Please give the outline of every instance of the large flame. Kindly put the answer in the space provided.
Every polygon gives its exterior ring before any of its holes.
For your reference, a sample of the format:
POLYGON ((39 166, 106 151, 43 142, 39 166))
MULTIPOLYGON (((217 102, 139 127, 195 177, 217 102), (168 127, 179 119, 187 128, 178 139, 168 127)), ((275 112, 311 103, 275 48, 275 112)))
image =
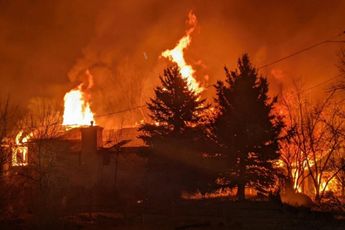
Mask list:
POLYGON ((194 30, 197 23, 197 21, 196 17, 193 13, 191 10, 188 15, 188 17, 187 24, 191 27, 186 31, 186 35, 181 38, 177 44, 173 49, 163 51, 161 55, 166 58, 167 58, 173 62, 175 62, 178 66, 179 67, 181 76, 187 81, 189 89, 197 93, 199 93, 204 90, 203 89, 196 80, 193 75, 195 71, 192 66, 186 63, 184 56, 184 49, 185 49, 190 45, 191 41, 191 34, 194 30))
POLYGON ((71 127, 76 127, 80 126, 89 125, 94 121, 94 115, 92 111, 90 106, 89 97, 86 91, 92 87, 92 76, 88 70, 86 72, 89 81, 88 86, 85 90, 84 83, 82 83, 76 88, 72 90, 65 94, 64 99, 64 108, 63 121, 63 125, 71 127))

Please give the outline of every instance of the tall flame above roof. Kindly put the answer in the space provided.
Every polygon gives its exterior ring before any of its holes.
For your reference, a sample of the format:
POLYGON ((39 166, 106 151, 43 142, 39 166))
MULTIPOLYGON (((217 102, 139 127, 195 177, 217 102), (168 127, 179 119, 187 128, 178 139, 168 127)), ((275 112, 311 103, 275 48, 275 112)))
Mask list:
POLYGON ((176 46, 172 49, 168 49, 164 51, 163 51, 161 55, 166 58, 177 64, 180 70, 181 75, 187 82, 190 90, 195 91, 193 92, 199 93, 203 91, 203 89, 200 85, 196 80, 194 76, 195 71, 192 66, 186 63, 184 56, 184 50, 190 45, 191 41, 191 34, 195 29, 197 23, 197 19, 195 15, 191 10, 188 15, 187 23, 189 27, 189 28, 186 32, 186 33, 178 42, 176 46))
POLYGON ((63 125, 72 127, 76 127, 80 126, 89 125, 94 121, 94 115, 92 111, 90 106, 89 95, 87 91, 92 87, 93 83, 93 78, 88 69, 85 73, 88 78, 88 84, 86 88, 82 82, 77 88, 71 90, 65 94, 64 99, 64 108, 63 121, 63 125))

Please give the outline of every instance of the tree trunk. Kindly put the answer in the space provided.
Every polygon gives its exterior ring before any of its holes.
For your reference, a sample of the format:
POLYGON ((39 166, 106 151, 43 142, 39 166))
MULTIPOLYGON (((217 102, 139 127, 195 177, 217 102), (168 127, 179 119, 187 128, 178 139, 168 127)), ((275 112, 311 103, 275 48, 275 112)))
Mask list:
POLYGON ((321 199, 320 190, 320 185, 318 184, 316 188, 315 195, 315 202, 318 204, 320 204, 321 199))
POLYGON ((320 204, 321 200, 321 198, 319 194, 316 194, 315 197, 315 203, 320 204))
POLYGON ((239 183, 238 186, 237 194, 237 198, 240 202, 241 201, 245 200, 245 187, 244 183, 239 183))
POLYGON ((245 172, 245 165, 243 160, 241 157, 239 164, 240 164, 240 168, 238 177, 239 181, 238 183, 237 198, 240 202, 241 201, 245 200, 245 182, 244 178, 245 172))

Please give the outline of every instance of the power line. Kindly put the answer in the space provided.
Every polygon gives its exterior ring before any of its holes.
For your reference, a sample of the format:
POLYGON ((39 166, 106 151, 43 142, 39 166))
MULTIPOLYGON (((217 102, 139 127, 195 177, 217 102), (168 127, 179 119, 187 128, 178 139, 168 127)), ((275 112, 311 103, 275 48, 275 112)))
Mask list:
MULTIPOLYGON (((290 54, 284 57, 283 57, 271 62, 258 67, 256 68, 259 70, 267 67, 278 63, 295 56, 312 49, 324 44, 329 43, 345 43, 345 40, 330 40, 345 35, 345 31, 342 32, 337 34, 325 40, 318 42, 314 44, 301 49, 290 54)), ((204 88, 208 88, 214 85, 212 84, 207 86, 204 88)))
MULTIPOLYGON (((110 116, 118 114, 135 110, 146 107, 146 105, 141 105, 137 106, 129 108, 126 109, 113 112, 99 115, 94 116, 96 117, 101 117, 110 116)), ((344 75, 345 74, 339 74, 331 78, 324 81, 319 82, 319 83, 312 86, 301 91, 302 92, 304 92, 309 91, 313 89, 321 86, 327 83, 340 77, 344 75)), ((210 86, 212 86, 211 84, 210 86)))
MULTIPOLYGON (((136 110, 142 108, 146 107, 146 105, 141 105, 132 107, 126 109, 113 112, 99 115, 95 115, 95 117, 100 117, 111 116, 122 113, 136 110)), ((321 86, 327 83, 340 77, 345 75, 344 73, 342 73, 324 81, 319 82, 319 83, 312 86, 303 90, 299 91, 301 94, 301 92, 305 92, 321 86)), ((39 126, 42 127, 46 127, 55 126, 60 124, 59 122, 55 122, 44 126, 39 126)), ((36 127, 29 127, 32 128, 39 128, 38 126, 36 127)))
POLYGON ((257 68, 259 70, 267 67, 273 65, 290 58, 295 56, 312 49, 319 46, 323 44, 330 43, 345 43, 345 41, 340 40, 340 41, 325 40, 325 41, 320 42, 308 47, 295 52, 289 55, 272 62, 261 66, 257 68))
POLYGON ((339 37, 345 34, 345 30, 344 32, 338 34, 330 38, 319 42, 309 46, 301 49, 290 54, 277 60, 271 62, 258 67, 257 69, 259 70, 267 67, 278 63, 295 56, 300 54, 317 47, 327 43, 345 43, 345 40, 338 40, 340 41, 334 40, 330 40, 339 37))
MULTIPOLYGON (((142 108, 146 107, 148 105, 141 105, 132 107, 126 109, 113 112, 104 114, 96 115, 94 116, 97 117, 102 117, 111 116, 122 113, 136 110, 142 108)), ((327 83, 340 77, 345 75, 344 73, 342 73, 324 81, 319 82, 319 83, 312 86, 303 90, 299 91, 301 94, 301 92, 305 92, 321 86, 327 83)), ((60 122, 55 122, 53 123, 39 126, 31 127, 30 128, 36 129, 41 127, 45 127, 56 126, 60 125, 60 122)))
POLYGON ((306 90, 301 90, 305 92, 321 86, 327 83, 340 77, 344 76, 344 73, 340 73, 342 74, 339 74, 331 78, 324 81, 322 81, 317 84, 305 89, 306 90))
POLYGON ((140 105, 138 106, 132 107, 122 110, 109 113, 105 114, 97 115, 94 116, 97 117, 109 116, 113 115, 126 112, 138 109, 145 107, 147 106, 145 105, 140 105))
MULTIPOLYGON (((319 42, 294 52, 286 56, 274 61, 263 65, 258 67, 257 69, 259 70, 278 63, 290 58, 317 47, 327 43, 345 43, 345 40, 341 40, 337 41, 338 40, 332 40, 345 34, 345 31, 342 32, 328 39, 319 42)), ((140 105, 138 106, 132 107, 122 110, 104 114, 98 115, 94 117, 99 117, 110 116, 118 114, 135 110, 146 107, 146 105, 140 105)), ((323 85, 324 84, 329 82, 343 75, 342 73, 331 78, 321 82, 308 88, 302 91, 308 91, 323 85)), ((204 88, 209 88, 215 84, 211 84, 207 86, 204 88)))

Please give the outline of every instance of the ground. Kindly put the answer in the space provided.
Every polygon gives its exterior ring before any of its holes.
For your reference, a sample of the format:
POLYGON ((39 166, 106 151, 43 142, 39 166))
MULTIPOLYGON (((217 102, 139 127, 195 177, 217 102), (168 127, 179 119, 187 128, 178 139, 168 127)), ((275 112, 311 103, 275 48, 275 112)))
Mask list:
POLYGON ((153 206, 144 205, 133 208, 133 207, 121 210, 101 210, 101 208, 92 212, 84 212, 72 215, 66 216, 58 222, 44 225, 35 225, 33 227, 22 221, 17 220, 10 222, 3 222, 0 229, 25 229, 29 228, 54 229, 115 229, 122 230, 126 229, 131 230, 137 229, 150 230, 165 230, 174 229, 178 230, 193 229, 211 230, 216 229, 229 229, 233 230, 240 229, 315 229, 345 229, 345 214, 316 211, 291 207, 272 202, 262 202, 249 201, 239 202, 219 200, 217 201, 185 201, 163 206, 158 204, 153 206))

